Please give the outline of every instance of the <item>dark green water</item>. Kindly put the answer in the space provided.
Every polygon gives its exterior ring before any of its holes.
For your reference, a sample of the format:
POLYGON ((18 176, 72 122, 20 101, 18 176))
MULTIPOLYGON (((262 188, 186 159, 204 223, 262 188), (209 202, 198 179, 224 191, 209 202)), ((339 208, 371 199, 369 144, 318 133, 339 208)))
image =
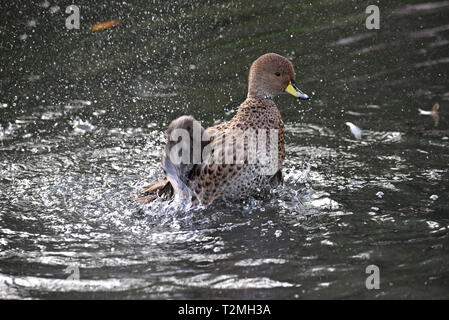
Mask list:
POLYGON ((65 24, 67 3, 49 1, 18 1, 0 4, 0 298, 247 298, 278 299, 339 298, 432 299, 449 298, 449 80, 449 2, 375 1, 236 1, 181 1, 77 2, 81 11, 80 30, 67 30, 65 24), (298 86, 313 98, 303 103, 285 95, 275 99, 286 125, 287 159, 284 168, 285 185, 264 198, 185 212, 180 207, 157 202, 144 208, 130 201, 144 184, 161 176, 158 164, 165 141, 164 132, 171 120, 183 114, 191 114, 206 126, 230 119, 246 95, 247 75, 251 62, 265 52, 275 52, 290 58, 296 69, 298 86), (365 8, 371 3, 380 6, 380 30, 369 30, 365 26, 365 8), (367 265, 380 267, 380 290, 368 290, 365 286, 367 265), (440 123, 435 129, 431 117, 418 115, 418 108, 429 110, 436 101, 440 103, 440 123), (129 18, 113 28, 93 33, 88 30, 97 22, 129 18), (350 121, 363 129, 362 141, 355 140, 344 123, 350 121), (66 280, 75 268, 80 279, 66 280))

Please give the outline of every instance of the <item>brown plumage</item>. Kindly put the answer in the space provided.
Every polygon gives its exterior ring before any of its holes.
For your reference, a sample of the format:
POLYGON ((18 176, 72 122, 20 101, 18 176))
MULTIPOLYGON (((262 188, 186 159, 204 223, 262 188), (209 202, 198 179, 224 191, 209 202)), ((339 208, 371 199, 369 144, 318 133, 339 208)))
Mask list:
POLYGON ((274 102, 273 97, 286 91, 299 98, 308 99, 294 84, 295 74, 293 67, 289 60, 277 54, 271 53, 260 56, 252 65, 249 74, 248 97, 239 107, 235 116, 229 121, 204 130, 200 125, 194 129, 195 119, 191 116, 182 116, 171 123, 167 131, 167 143, 162 158, 162 165, 167 179, 153 182, 142 190, 142 196, 136 200, 147 203, 159 197, 169 199, 176 195, 191 201, 193 205, 207 205, 218 199, 232 199, 243 198, 260 193, 263 188, 282 182, 281 166, 285 158, 284 135, 284 125, 281 115, 274 102), (186 141, 185 151, 189 152, 186 163, 174 163, 178 150, 175 145, 182 146, 186 141), (201 150, 202 157, 195 162, 194 143, 195 130, 202 135, 204 141, 196 143, 201 150), (187 139, 183 140, 175 135, 177 129, 182 129, 189 134, 187 139), (272 159, 267 166, 263 161, 264 157, 272 159), (266 139, 255 142, 256 135, 266 139), (204 156, 209 149, 211 158, 204 156), (236 131, 244 135, 236 135, 236 131), (252 159, 251 151, 255 152, 252 159))

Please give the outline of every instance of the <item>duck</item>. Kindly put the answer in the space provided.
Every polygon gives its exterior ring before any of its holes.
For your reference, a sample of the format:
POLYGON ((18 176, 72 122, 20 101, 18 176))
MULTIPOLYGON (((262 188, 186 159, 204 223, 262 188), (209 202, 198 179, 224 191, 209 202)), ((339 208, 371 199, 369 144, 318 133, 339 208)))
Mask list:
POLYGON ((160 180, 154 181, 144 187, 136 200, 144 205, 156 199, 169 200, 176 198, 187 202, 193 206, 207 206, 219 200, 231 200, 244 199, 258 194, 282 183, 282 165, 285 159, 285 143, 284 122, 274 100, 276 96, 286 93, 303 100, 308 100, 309 96, 297 88, 294 68, 290 60, 276 53, 266 53, 257 58, 251 65, 248 78, 248 92, 245 101, 241 103, 233 119, 205 129, 192 115, 184 115, 172 121, 167 130, 167 142, 162 154, 161 164, 165 177, 160 180))

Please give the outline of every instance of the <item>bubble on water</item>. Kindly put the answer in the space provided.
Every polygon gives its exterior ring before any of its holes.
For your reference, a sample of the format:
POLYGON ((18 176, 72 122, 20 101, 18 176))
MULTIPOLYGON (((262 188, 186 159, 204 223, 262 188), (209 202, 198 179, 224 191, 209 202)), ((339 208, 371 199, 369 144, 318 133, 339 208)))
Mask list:
POLYGON ((439 198, 438 195, 434 195, 436 194, 432 195, 431 194, 430 199, 434 201, 438 199, 439 198))
POLYGON ((282 234, 282 230, 276 230, 274 234, 276 237, 277 238, 281 236, 282 234))
POLYGON ((94 130, 95 126, 94 126, 90 123, 87 121, 83 121, 83 120, 79 118, 75 118, 77 119, 73 120, 72 125, 74 129, 74 132, 79 134, 83 134, 90 131, 94 130))
POLYGON ((31 82, 39 80, 41 77, 38 75, 30 75, 26 78, 29 79, 27 80, 31 82))
POLYGON ((88 106, 92 104, 92 102, 87 100, 81 100, 77 99, 79 100, 73 100, 68 102, 64 107, 67 110, 77 110, 82 109, 86 106, 88 106))
POLYGON ((319 283, 318 286, 326 288, 330 286, 330 282, 321 282, 323 283, 319 283))
POLYGON ((100 116, 106 114, 106 110, 100 109, 93 112, 94 117, 95 116, 100 116))
POLYGON ((284 264, 288 262, 287 260, 283 259, 270 258, 260 259, 250 259, 252 258, 248 259, 241 260, 235 263, 236 266, 249 267, 260 266, 266 264, 284 264))
POLYGON ((384 194, 382 191, 380 191, 376 193, 376 195, 378 198, 382 198, 384 194))
POLYGON ((371 257, 371 252, 361 252, 361 253, 351 256, 351 258, 359 259, 364 260, 369 260, 371 257))
POLYGON ((53 14, 59 11, 60 9, 60 7, 56 5, 51 7, 50 6, 49 12, 53 14))
POLYGON ((323 241, 322 239, 321 244, 329 246, 335 246, 335 243, 327 239, 324 240, 323 241))
POLYGON ((59 112, 55 112, 50 111, 46 112, 41 115, 41 119, 44 120, 52 120, 58 118, 60 118, 62 115, 63 114, 59 112))
POLYGON ((426 221, 426 222, 429 227, 429 228, 433 229, 437 229, 441 227, 440 226, 437 222, 433 221, 426 221))
POLYGON ((27 27, 28 27, 32 28, 36 26, 37 24, 36 20, 32 19, 30 20, 26 23, 27 27))
POLYGON ((403 134, 404 133, 398 132, 387 132, 383 134, 381 138, 383 140, 386 142, 398 142, 402 140, 403 134))
POLYGON ((40 3, 40 6, 44 8, 48 8, 50 5, 49 1, 48 0, 44 0, 44 1, 40 3))

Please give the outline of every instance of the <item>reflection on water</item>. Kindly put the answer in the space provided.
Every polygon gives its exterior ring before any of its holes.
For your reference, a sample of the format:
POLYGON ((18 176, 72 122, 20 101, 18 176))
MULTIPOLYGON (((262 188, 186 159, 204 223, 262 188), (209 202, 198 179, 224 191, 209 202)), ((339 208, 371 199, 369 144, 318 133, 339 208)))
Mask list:
POLYGON ((365 3, 317 1, 308 4, 281 2, 269 4, 259 2, 208 3, 184 1, 147 3, 131 2, 109 5, 81 3, 82 21, 81 30, 68 30, 64 28, 65 9, 45 0, 39 5, 24 3, 2 4, 1 16, 6 30, 2 33, 0 95, 0 298, 259 298, 266 299, 339 298, 449 298, 448 255, 448 172, 449 154, 447 46, 449 42, 448 1, 426 3, 395 1, 381 2, 381 30, 365 30, 365 3), (206 209, 186 209, 180 204, 157 201, 142 207, 132 200, 143 185, 162 175, 158 165, 168 123, 178 115, 191 114, 208 126, 231 118, 246 93, 246 78, 250 63, 262 53, 273 51, 286 56, 295 64, 299 85, 313 97, 310 102, 299 102, 283 95, 276 100, 286 125, 287 155, 284 170, 285 183, 266 196, 237 203, 219 203, 206 209), (365 289, 366 267, 371 264, 380 266, 380 290, 365 289), (435 102, 440 102, 440 120, 437 129, 431 119, 419 115, 418 108, 429 111, 435 102), (128 18, 125 22, 106 30, 90 33, 90 27, 101 21, 128 18), (362 140, 355 139, 345 123, 350 122, 362 129, 362 140), (79 279, 71 276, 71 270, 79 270, 79 279))

